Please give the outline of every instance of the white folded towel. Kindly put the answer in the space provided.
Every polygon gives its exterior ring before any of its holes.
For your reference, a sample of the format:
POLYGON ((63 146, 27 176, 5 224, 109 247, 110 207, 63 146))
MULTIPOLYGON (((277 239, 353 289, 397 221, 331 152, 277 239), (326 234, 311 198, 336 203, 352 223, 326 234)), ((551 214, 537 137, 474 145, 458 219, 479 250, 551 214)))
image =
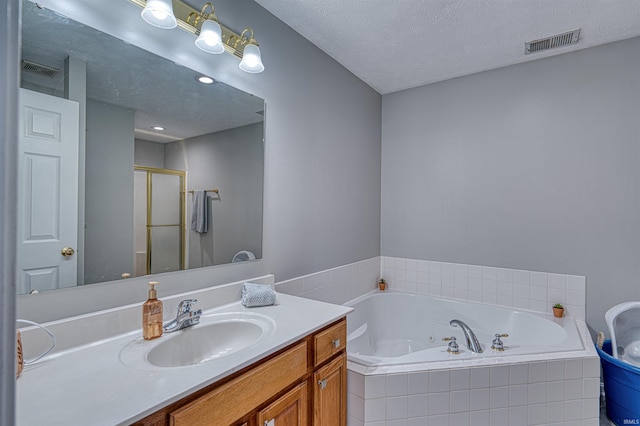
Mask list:
POLYGON ((242 288, 242 294, 241 301, 244 306, 249 307, 253 307, 273 305, 276 300, 276 293, 269 285, 250 283, 245 283, 242 288))

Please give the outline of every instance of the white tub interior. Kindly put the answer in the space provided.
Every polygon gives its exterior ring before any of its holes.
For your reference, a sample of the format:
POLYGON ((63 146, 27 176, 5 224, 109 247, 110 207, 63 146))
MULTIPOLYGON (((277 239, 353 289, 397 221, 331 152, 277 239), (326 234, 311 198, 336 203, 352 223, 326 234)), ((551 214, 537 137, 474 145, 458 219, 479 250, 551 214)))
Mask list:
POLYGON ((585 350, 573 318, 554 319, 551 315, 547 315, 469 302, 464 302, 402 292, 376 292, 347 303, 355 309, 348 317, 348 355, 350 361, 369 366, 393 365, 481 358, 585 350), (475 333, 483 348, 483 353, 475 353, 468 350, 462 329, 448 325, 453 318, 465 322, 475 333), (460 347, 460 354, 454 355, 447 352, 447 343, 441 339, 455 335, 460 347), (510 337, 503 338, 505 350, 500 352, 491 349, 491 343, 496 334, 508 334, 510 337))

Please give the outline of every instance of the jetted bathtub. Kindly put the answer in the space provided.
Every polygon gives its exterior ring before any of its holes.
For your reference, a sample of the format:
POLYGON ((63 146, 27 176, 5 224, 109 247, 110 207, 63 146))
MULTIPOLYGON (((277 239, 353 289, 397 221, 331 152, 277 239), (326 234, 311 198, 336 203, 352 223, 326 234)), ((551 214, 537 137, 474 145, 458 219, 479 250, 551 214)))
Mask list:
POLYGON ((574 320, 569 317, 555 319, 550 315, 521 311, 510 308, 444 299, 409 293, 388 291, 369 294, 347 303, 355 309, 348 317, 347 348, 349 361, 365 366, 382 366, 473 359, 478 360, 490 357, 507 357, 511 355, 524 355, 559 352, 582 351, 584 347, 574 320), (467 324, 476 335, 483 349, 482 354, 469 351, 462 329, 449 324, 454 318, 467 324), (456 336, 460 354, 447 353, 447 342, 442 339, 456 336), (502 338, 505 351, 494 351, 491 346, 496 334, 509 334, 502 338))

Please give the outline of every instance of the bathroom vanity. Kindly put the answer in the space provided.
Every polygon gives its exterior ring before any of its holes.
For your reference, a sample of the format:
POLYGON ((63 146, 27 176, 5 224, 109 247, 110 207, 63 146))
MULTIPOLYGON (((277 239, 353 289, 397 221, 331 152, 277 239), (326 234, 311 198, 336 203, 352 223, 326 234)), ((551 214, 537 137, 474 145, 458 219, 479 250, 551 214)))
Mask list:
POLYGON ((301 425, 328 426, 346 425, 346 319, 342 319, 313 334, 308 335, 282 350, 266 358, 139 421, 135 425, 172 425, 176 426, 209 425, 267 425, 271 424, 293 426, 301 425))
MULTIPOLYGON (((201 324, 145 342, 139 328, 141 304, 46 324, 57 335, 60 351, 25 369, 17 383, 17 423, 23 425, 112 425, 125 424, 148 425, 280 425, 337 426, 346 424, 346 317, 351 308, 280 294, 275 305, 256 308, 245 308, 239 301, 241 283, 234 283, 164 299, 165 309, 176 306, 181 298, 196 298, 203 311, 201 324), (238 323, 263 322, 263 334, 231 353, 189 365, 189 356, 177 362, 149 356, 175 343, 177 349, 190 332, 198 339, 218 325, 234 321, 238 323), (138 330, 82 341, 79 336, 91 329, 110 329, 134 320, 138 330)), ((23 334, 25 340, 37 338, 28 331, 23 334)))

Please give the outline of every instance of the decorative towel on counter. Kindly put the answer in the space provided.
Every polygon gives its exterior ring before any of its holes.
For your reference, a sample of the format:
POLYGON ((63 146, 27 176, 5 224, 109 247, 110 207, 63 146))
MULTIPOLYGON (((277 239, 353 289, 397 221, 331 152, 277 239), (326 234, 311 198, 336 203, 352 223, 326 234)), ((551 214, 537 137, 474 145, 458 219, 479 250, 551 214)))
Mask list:
POLYGON ((208 229, 208 223, 207 200, 206 191, 194 191, 192 201, 191 229, 196 232, 202 234, 207 233, 208 229))
POLYGON ((241 301, 244 306, 249 307, 253 307, 273 305, 276 300, 276 294, 270 285, 250 283, 245 283, 242 288, 242 294, 241 301))

